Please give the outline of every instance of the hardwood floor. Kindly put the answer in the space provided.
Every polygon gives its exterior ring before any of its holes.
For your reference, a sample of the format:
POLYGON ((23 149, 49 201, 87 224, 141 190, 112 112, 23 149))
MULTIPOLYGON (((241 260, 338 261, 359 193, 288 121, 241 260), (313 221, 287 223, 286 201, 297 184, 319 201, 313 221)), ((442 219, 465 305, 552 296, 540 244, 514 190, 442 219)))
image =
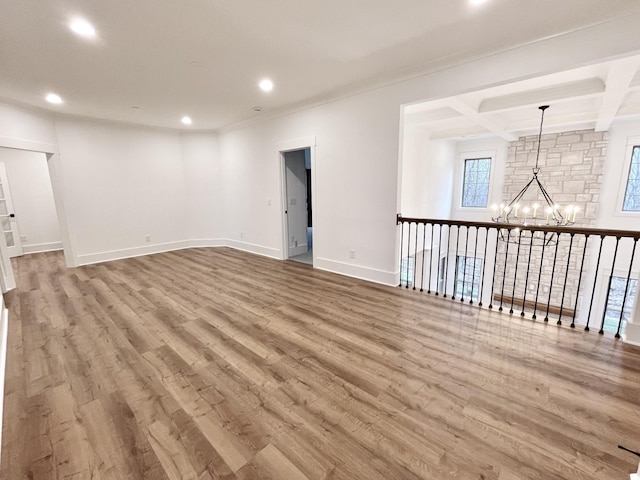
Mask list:
POLYGON ((640 450, 640 350, 606 337, 534 322, 398 288, 385 287, 314 270, 296 262, 281 262, 227 249, 193 249, 66 270, 61 253, 35 254, 14 260, 18 289, 7 296, 10 318, 1 472, 1 479, 226 479, 296 480, 495 479, 627 479, 636 458, 616 448, 617 444, 640 450))

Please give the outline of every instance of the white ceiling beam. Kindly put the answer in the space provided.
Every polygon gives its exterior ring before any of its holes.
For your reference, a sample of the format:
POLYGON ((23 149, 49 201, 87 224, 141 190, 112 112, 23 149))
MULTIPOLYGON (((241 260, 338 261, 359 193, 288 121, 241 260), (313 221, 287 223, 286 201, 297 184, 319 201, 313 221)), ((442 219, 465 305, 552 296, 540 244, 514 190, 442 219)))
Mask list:
POLYGON ((437 123, 439 122, 460 119, 460 114, 457 112, 449 108, 441 108, 443 109, 426 110, 414 113, 405 114, 405 122, 416 124, 437 123))
POLYGON ((477 124, 492 133, 509 142, 517 140, 517 136, 505 130, 505 128, 486 115, 479 113, 477 109, 464 102, 457 97, 453 97, 446 100, 448 105, 469 120, 477 124))
POLYGON ((635 56, 631 58, 619 60, 612 62, 607 77, 606 86, 595 129, 597 131, 608 131, 615 117, 623 102, 629 88, 638 70, 640 62, 635 56))
MULTIPOLYGON (((596 122, 598 118, 596 112, 590 111, 582 111, 580 112, 576 112, 561 114, 556 114, 552 116, 545 116, 543 131, 543 135, 547 132, 548 128, 559 126, 570 126, 575 123, 596 122)), ((530 130, 537 135, 539 132, 540 124, 540 120, 531 119, 510 122, 506 127, 509 131, 526 131, 530 130)))
POLYGON ((484 99, 480 104, 478 109, 479 113, 487 113, 508 110, 572 100, 583 97, 601 94, 605 91, 605 84, 600 78, 590 78, 588 79, 556 85, 499 96, 484 99))

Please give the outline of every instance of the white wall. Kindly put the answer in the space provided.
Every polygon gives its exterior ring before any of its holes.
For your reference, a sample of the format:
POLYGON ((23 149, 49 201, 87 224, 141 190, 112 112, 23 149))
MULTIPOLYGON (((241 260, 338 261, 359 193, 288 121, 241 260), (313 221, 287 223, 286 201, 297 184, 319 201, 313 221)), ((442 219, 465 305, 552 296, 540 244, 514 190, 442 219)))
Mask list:
POLYGON ((180 136, 176 133, 97 122, 62 118, 57 120, 56 125, 61 164, 64 174, 67 199, 67 222, 75 243, 79 263, 87 263, 180 247, 188 235, 188 218, 186 212, 185 179, 181 155, 180 136), (150 241, 146 242, 146 235, 150 235, 150 241))
POLYGON ((640 120, 623 121, 616 122, 609 131, 609 143, 607 149, 599 202, 597 224, 598 228, 623 229, 632 229, 636 230, 640 228, 640 212, 622 212, 621 209, 626 187, 626 182, 629 172, 629 157, 628 146, 631 141, 635 139, 635 145, 640 145, 640 120))
POLYGON ((406 217, 437 218, 448 218, 452 207, 452 193, 455 151, 455 142, 443 140, 431 140, 427 131, 418 127, 405 125, 403 138, 402 159, 401 199, 400 212, 406 217))
POLYGON ((29 108, 25 108, 9 104, 0 103, 0 146, 20 148, 24 144, 29 142, 30 146, 41 144, 40 145, 45 148, 41 151, 50 151, 46 148, 57 145, 54 122, 54 116, 47 112, 29 108))
POLYGON ((282 192, 279 151, 293 139, 315 137, 316 144, 313 169, 314 195, 314 266, 392 284, 395 268, 395 227, 398 157, 399 101, 383 92, 370 92, 273 120, 223 133, 219 136, 226 188, 231 189, 238 201, 232 203, 228 218, 233 239, 239 242, 239 232, 245 232, 244 242, 261 246, 258 252, 282 257, 282 214, 275 201, 269 207, 268 200, 280 198, 282 192), (355 250, 355 260, 348 257, 351 249, 355 250))
POLYGON ((22 242, 24 253, 62 249, 62 245, 52 187, 45 153, 40 153, 4 148, 0 148, 0 162, 5 164, 16 216, 17 225, 21 236, 26 237, 26 241, 22 242))
POLYGON ((186 186, 186 203, 183 215, 187 221, 187 227, 184 238, 191 240, 194 244, 203 246, 225 244, 226 231, 225 224, 226 204, 233 199, 228 199, 223 195, 222 186, 224 181, 221 177, 221 169, 219 159, 219 148, 217 134, 213 133, 182 133, 180 136, 182 161, 184 172, 184 179, 186 186))

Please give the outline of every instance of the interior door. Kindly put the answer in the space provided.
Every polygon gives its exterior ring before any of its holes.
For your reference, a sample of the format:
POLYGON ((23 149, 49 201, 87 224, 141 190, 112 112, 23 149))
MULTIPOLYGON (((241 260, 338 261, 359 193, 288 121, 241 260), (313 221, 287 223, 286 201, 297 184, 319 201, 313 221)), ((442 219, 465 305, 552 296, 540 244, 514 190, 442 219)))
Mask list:
POLYGON ((23 251, 20 234, 17 225, 11 195, 4 163, 0 162, 0 224, 6 245, 8 254, 10 258, 23 255, 23 251))

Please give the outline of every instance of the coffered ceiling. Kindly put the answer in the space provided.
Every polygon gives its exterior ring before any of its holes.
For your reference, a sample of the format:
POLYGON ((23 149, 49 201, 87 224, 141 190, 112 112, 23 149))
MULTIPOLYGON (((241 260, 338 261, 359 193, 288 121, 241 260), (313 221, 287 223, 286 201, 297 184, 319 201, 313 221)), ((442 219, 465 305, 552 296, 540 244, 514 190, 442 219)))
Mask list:
POLYGON ((405 125, 423 129, 434 139, 454 138, 461 139, 492 135, 511 141, 521 136, 538 133, 540 122, 540 113, 536 107, 545 104, 552 106, 545 114, 545 133, 579 129, 593 129, 606 132, 615 121, 640 117, 640 56, 633 56, 586 67, 439 100, 412 105, 405 107, 405 125))

